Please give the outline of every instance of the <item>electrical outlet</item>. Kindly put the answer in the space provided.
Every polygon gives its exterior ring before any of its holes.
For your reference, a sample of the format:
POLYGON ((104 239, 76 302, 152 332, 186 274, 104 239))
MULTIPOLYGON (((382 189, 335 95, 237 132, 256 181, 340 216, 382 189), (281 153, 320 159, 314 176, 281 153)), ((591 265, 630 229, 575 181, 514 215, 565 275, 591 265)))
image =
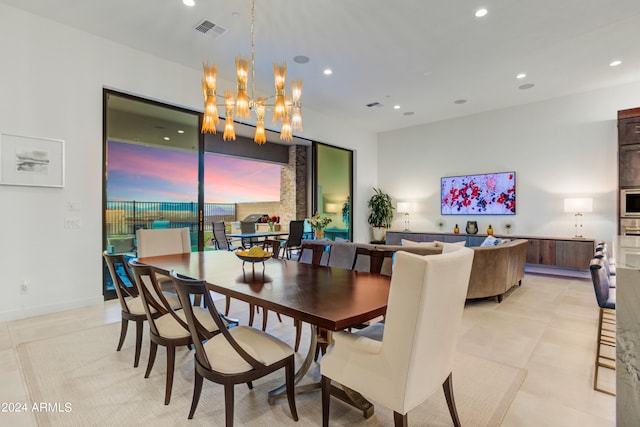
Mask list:
POLYGON ((20 286, 20 293, 23 295, 25 295, 29 293, 29 283, 27 280, 23 280, 20 286))

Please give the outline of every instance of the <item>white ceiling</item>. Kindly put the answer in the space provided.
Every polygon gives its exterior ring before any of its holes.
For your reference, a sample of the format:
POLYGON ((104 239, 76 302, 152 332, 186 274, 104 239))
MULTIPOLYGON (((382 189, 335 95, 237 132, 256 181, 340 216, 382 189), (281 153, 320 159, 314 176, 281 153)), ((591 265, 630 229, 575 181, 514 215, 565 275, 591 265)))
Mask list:
MULTIPOLYGON (((255 29, 256 95, 273 93, 272 63, 286 60, 289 66, 288 79, 304 77, 303 107, 331 116, 350 120, 357 126, 377 132, 487 111, 640 80, 640 0, 489 0, 485 1, 381 0, 257 0, 255 29), (307 55, 311 61, 304 65, 293 62, 295 55, 307 55), (485 6, 489 12, 484 18, 475 18, 474 11, 485 6), (333 76, 327 77, 322 72, 325 67, 333 68, 333 76), (623 61, 619 67, 610 67, 608 63, 617 59, 623 61), (368 108, 366 104, 379 101, 384 107, 368 108), (529 90, 518 89, 522 84, 535 84, 529 90), (514 77, 520 72, 528 76, 519 80, 514 77), (454 104, 458 99, 467 99, 465 104, 454 104)), ((199 70, 203 61, 218 64, 220 78, 232 81, 234 73, 234 59, 237 54, 250 55, 250 0, 196 0, 196 6, 188 8, 179 0, 0 0, 4 3, 199 70), (229 30, 215 40, 192 29, 204 18, 229 30)), ((219 85, 218 92, 235 88, 219 85)), ((200 81, 193 81, 194 87, 200 92, 200 81)))

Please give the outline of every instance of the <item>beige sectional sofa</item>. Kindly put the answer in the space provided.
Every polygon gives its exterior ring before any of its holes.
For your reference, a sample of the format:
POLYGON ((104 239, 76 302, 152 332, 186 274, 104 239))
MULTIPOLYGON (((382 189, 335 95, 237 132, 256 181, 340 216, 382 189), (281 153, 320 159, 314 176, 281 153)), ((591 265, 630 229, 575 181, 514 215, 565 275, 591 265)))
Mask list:
MULTIPOLYGON (((505 242, 497 246, 477 247, 471 247, 474 251, 474 258, 468 291, 467 299, 494 297, 501 303, 504 294, 512 287, 520 284, 524 276, 528 241, 523 239, 517 239, 505 242)), ((337 267, 351 269, 357 247, 362 247, 396 251, 401 250, 423 255, 436 254, 441 253, 444 243, 434 242, 412 244, 408 241, 406 246, 396 245, 369 244, 346 242, 308 240, 303 242, 330 246, 330 250, 324 254, 322 264, 337 267)), ((362 271, 368 271, 369 260, 364 257, 359 257, 355 269, 362 271)), ((391 260, 385 260, 381 273, 390 275, 392 270, 391 260)), ((310 262, 310 253, 304 253, 300 262, 310 262)))
POLYGON ((471 247, 474 251, 474 257, 467 295, 467 299, 497 297, 498 302, 502 301, 504 295, 512 286, 520 285, 525 273, 525 269, 528 241, 524 239, 516 239, 497 246, 479 247, 471 247))

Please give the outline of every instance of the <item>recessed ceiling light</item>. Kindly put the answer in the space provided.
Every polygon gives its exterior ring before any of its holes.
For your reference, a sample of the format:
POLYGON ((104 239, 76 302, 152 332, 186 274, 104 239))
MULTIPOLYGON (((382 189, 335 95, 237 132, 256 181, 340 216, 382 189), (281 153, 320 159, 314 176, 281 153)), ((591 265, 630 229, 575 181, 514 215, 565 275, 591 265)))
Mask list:
POLYGON ((609 65, 612 67, 618 66, 619 65, 623 62, 619 60, 614 60, 616 61, 612 61, 609 65))
POLYGON ((516 75, 517 80, 518 79, 522 79, 526 77, 526 74, 524 73, 520 73, 516 75))
POLYGON ((170 141, 170 138, 166 136, 163 138, 165 141, 170 141))
POLYGON ((187 6, 190 6, 191 7, 195 5, 195 1, 193 0, 183 0, 183 4, 187 6))
POLYGON ((454 101, 454 104, 463 104, 467 102, 467 100, 465 99, 459 99, 454 101))
POLYGON ((481 8, 475 12, 475 16, 478 17, 483 17, 488 14, 488 10, 484 8, 481 8))
POLYGON ((295 62, 299 64, 305 64, 309 62, 309 57, 302 55, 298 55, 293 58, 294 62, 295 62))
POLYGON ((400 109, 401 108, 400 105, 395 105, 392 107, 396 110, 400 109))
POLYGON ((332 74, 332 70, 328 68, 326 69, 322 72, 326 75, 330 75, 332 74))
POLYGON ((179 134, 183 134, 186 132, 183 130, 177 130, 177 133, 179 134))
POLYGON ((519 89, 524 90, 529 89, 534 87, 535 85, 531 83, 527 83, 529 84, 524 84, 519 86, 519 89))

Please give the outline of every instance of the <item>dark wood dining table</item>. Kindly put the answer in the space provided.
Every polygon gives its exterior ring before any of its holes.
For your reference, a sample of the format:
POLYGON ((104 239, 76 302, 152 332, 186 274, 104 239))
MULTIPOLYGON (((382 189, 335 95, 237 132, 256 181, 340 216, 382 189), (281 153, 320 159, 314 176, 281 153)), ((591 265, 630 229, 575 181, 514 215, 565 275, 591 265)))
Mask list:
MULTIPOLYGON (((304 361, 296 373, 296 385, 305 376, 313 362, 317 344, 317 329, 321 328, 330 331, 339 331, 383 315, 386 311, 390 282, 390 277, 382 275, 323 266, 315 266, 294 261, 270 258, 258 267, 247 266, 231 251, 206 251, 181 254, 141 258, 137 261, 150 266, 159 273, 166 274, 173 270, 177 273, 195 279, 204 280, 212 291, 275 311, 309 324, 312 330, 309 350, 304 361)), ((344 391, 336 390, 338 397, 346 399, 362 410, 365 418, 373 414, 373 406, 356 395, 344 396, 344 391)), ((269 392, 269 403, 284 395, 283 386, 269 392)), ((298 393, 318 388, 318 383, 298 387, 298 393)))

